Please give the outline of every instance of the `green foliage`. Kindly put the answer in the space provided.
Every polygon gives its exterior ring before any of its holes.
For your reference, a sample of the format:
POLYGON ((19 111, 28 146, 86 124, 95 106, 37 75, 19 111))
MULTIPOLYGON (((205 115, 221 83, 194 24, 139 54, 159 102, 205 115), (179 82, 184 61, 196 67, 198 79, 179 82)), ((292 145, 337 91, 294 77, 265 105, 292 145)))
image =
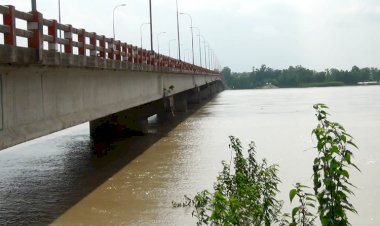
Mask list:
MULTIPOLYGON (((197 194, 191 202, 195 209, 193 214, 198 220, 197 225, 209 224, 216 225, 271 225, 272 223, 280 221, 280 210, 283 204, 275 198, 279 191, 277 186, 280 181, 277 175, 278 165, 270 165, 264 160, 257 162, 255 156, 256 152, 254 143, 249 144, 248 156, 244 157, 243 149, 240 140, 231 136, 230 139, 230 147, 234 152, 234 157, 233 168, 225 162, 222 162, 223 166, 222 172, 220 172, 214 187, 215 192, 211 193, 205 190, 197 194)), ((173 206, 182 206, 175 202, 173 206)))
POLYGON ((314 213, 313 215, 309 209, 310 208, 315 208, 315 199, 313 194, 305 192, 304 189, 309 187, 303 185, 299 183, 297 183, 294 189, 291 190, 289 194, 290 201, 291 203, 296 196, 297 196, 299 202, 299 206, 294 207, 291 214, 292 222, 290 226, 302 225, 303 226, 312 226, 316 224, 314 224, 315 218, 314 213))
POLYGON ((291 214, 285 214, 281 217, 282 202, 277 200, 276 196, 279 191, 277 187, 281 180, 277 177, 278 165, 269 165, 264 158, 260 163, 256 159, 256 150, 253 141, 249 146, 248 152, 244 154, 240 140, 230 135, 230 149, 234 152, 233 165, 222 161, 223 169, 219 174, 214 185, 214 193, 204 190, 200 192, 192 199, 186 196, 184 202, 172 203, 174 207, 194 206, 193 216, 198 219, 197 225, 268 225, 277 224, 283 226, 314 226, 318 216, 322 226, 350 225, 347 216, 346 211, 357 213, 354 207, 349 201, 349 196, 354 194, 350 189, 354 186, 349 182, 349 167, 359 168, 352 161, 353 154, 350 148, 357 148, 351 137, 340 124, 328 120, 327 106, 323 104, 314 105, 319 124, 312 132, 318 141, 316 148, 318 154, 314 161, 313 170, 314 194, 304 191, 310 188, 299 183, 288 193, 291 204, 296 199, 299 204, 293 208, 291 214), (317 215, 311 212, 317 208, 317 215))
POLYGON ((358 167, 351 161, 353 154, 350 148, 358 148, 352 141, 352 138, 339 123, 332 122, 327 119, 328 113, 326 112, 327 106, 323 104, 316 104, 314 107, 319 123, 317 127, 312 132, 315 136, 317 140, 317 146, 318 156, 314 159, 313 172, 314 191, 319 204, 318 211, 320 220, 323 226, 338 225, 349 225, 348 219, 346 213, 348 211, 357 213, 354 207, 349 201, 349 195, 354 195, 350 188, 353 186, 349 181, 349 175, 348 167, 352 166, 358 170, 358 167))
POLYGON ((259 68, 253 68, 251 72, 245 72, 237 73, 231 72, 231 68, 225 67, 221 73, 223 75, 228 86, 233 89, 245 89, 260 88, 267 84, 271 84, 276 86, 285 88, 288 87, 317 87, 332 86, 351 85, 355 85, 359 82, 370 81, 380 81, 380 70, 376 68, 358 68, 357 66, 353 66, 351 70, 339 70, 334 68, 319 72, 305 68, 301 66, 290 66, 289 68, 281 70, 276 70, 266 66, 267 65, 263 65, 259 68))

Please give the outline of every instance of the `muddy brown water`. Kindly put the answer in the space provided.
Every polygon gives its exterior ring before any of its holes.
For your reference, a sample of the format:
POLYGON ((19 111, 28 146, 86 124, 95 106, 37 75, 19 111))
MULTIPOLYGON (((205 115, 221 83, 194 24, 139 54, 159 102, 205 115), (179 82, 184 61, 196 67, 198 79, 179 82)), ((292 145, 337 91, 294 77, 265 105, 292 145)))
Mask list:
POLYGON ((292 185, 299 181, 311 185, 311 162, 315 155, 312 148, 315 142, 310 133, 316 123, 312 105, 320 101, 329 105, 332 119, 342 123, 355 138, 360 150, 355 152, 355 160, 363 173, 353 172, 351 179, 359 187, 353 191, 357 194, 352 199, 360 215, 349 215, 354 225, 380 225, 379 209, 380 197, 380 183, 377 179, 380 172, 380 86, 362 87, 224 91, 205 105, 187 114, 178 114, 174 120, 160 122, 154 117, 149 120, 148 135, 116 139, 109 144, 110 152, 102 158, 94 157, 87 124, 83 124, 42 138, 0 151, 0 225, 195 225, 195 219, 191 217, 191 208, 172 208, 171 204, 172 200, 179 201, 185 194, 190 196, 205 188, 211 189, 216 176, 221 167, 221 160, 230 161, 231 153, 228 149, 228 136, 233 135, 240 138, 245 146, 253 139, 256 144, 259 158, 267 158, 269 162, 280 164, 279 175, 282 181, 280 198, 285 200, 285 210, 289 209, 288 192, 292 185))

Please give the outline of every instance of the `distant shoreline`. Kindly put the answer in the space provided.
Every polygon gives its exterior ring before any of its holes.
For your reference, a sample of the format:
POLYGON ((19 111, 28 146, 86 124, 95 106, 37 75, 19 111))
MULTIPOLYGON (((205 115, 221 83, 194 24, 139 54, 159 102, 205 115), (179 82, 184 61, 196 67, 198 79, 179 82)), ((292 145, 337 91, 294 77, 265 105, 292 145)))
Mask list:
POLYGON ((234 90, 240 90, 259 89, 279 89, 298 88, 310 88, 329 87, 353 87, 358 86, 356 87, 367 86, 373 86, 380 85, 380 82, 373 81, 375 82, 359 82, 358 84, 352 85, 347 85, 343 83, 339 82, 319 83, 310 83, 300 84, 300 86, 288 87, 279 87, 272 84, 267 84, 261 87, 253 88, 233 88, 229 87, 229 89, 234 90))

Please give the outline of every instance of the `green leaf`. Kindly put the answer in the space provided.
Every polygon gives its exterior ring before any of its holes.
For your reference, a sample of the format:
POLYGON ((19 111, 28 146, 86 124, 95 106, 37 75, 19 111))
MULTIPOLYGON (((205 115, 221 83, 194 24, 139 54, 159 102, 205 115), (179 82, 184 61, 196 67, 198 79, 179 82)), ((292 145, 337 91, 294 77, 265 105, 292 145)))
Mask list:
POLYGON ((346 142, 351 145, 357 149, 358 149, 358 146, 354 143, 351 141, 346 142))
POLYGON ((293 208, 292 213, 292 217, 293 219, 295 215, 296 215, 300 208, 299 207, 295 207, 296 208, 293 208))
POLYGON ((330 152, 334 153, 339 154, 339 150, 337 146, 333 146, 330 148, 330 152))
POLYGON ((347 163, 351 164, 351 155, 349 153, 345 153, 344 158, 346 162, 347 160, 347 163))
POLYGON ((341 138, 343 141, 344 142, 346 143, 347 139, 345 135, 342 135, 341 138))
POLYGON ((347 170, 341 170, 340 169, 339 174, 345 176, 347 178, 349 178, 349 174, 347 170))
POLYGON ((297 193, 297 190, 296 189, 292 189, 292 191, 291 189, 289 193, 290 201, 291 203, 297 193))

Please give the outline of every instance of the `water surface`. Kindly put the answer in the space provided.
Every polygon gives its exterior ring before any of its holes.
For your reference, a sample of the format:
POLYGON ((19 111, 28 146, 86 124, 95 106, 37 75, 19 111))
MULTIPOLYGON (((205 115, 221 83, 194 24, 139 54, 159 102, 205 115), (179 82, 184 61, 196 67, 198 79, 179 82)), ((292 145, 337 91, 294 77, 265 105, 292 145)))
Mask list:
POLYGON ((230 160, 232 154, 228 148, 228 136, 233 135, 240 138, 246 147, 252 139, 256 144, 259 158, 267 158, 269 162, 281 165, 279 175, 282 180, 280 197, 286 201, 285 208, 288 208, 288 192, 292 185, 299 181, 311 185, 312 161, 316 153, 311 149, 315 143, 310 132, 317 124, 312 107, 313 103, 323 102, 329 106, 332 119, 342 123, 355 138, 360 150, 355 153, 355 160, 363 173, 353 172, 352 180, 358 187, 352 200, 360 214, 350 216, 354 225, 380 225, 378 210, 380 183, 377 179, 380 169, 380 138, 380 85, 371 87, 356 87, 225 91, 208 103, 190 114, 178 114, 175 120, 158 123, 154 118, 150 120, 149 132, 146 136, 115 140, 110 144, 111 150, 104 158, 93 156, 87 123, 0 152, 0 225, 39 225, 43 224, 66 225, 194 225, 195 219, 191 217, 191 209, 171 207, 171 200, 180 200, 184 194, 191 195, 205 188, 211 189, 216 176, 221 169, 220 160, 230 160))

